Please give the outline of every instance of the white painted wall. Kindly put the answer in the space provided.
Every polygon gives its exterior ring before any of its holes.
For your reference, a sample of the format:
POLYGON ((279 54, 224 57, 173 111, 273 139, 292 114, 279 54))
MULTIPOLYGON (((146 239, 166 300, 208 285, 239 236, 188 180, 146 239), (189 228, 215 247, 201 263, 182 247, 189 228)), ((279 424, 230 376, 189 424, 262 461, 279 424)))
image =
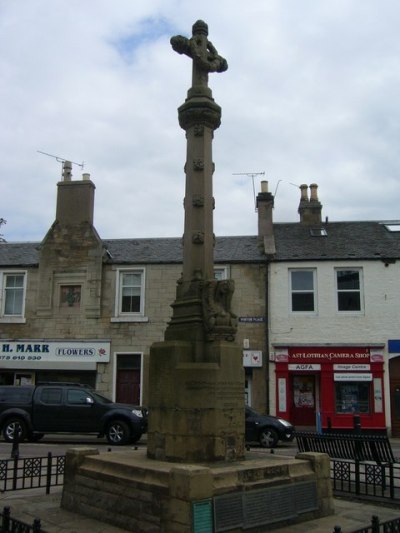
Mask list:
MULTIPOLYGON (((384 351, 385 358, 384 371, 386 422, 390 427, 390 408, 387 340, 400 337, 400 262, 386 265, 380 260, 375 261, 332 261, 271 263, 269 275, 269 305, 270 351, 273 352, 273 345, 277 343, 306 344, 350 344, 381 343, 385 346, 384 351), (362 268, 364 310, 360 313, 338 312, 335 284, 335 268, 350 268, 362 268), (289 270, 294 268, 316 268, 316 313, 291 313, 289 270)), ((271 372, 270 392, 271 412, 275 411, 275 374, 271 372)))

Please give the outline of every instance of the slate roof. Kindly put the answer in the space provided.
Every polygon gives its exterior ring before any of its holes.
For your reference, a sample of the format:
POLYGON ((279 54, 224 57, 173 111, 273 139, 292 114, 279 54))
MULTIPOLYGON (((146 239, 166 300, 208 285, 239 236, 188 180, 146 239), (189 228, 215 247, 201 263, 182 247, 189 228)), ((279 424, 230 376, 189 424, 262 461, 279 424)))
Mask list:
POLYGON ((19 267, 38 266, 38 248, 40 244, 39 242, 21 242, 19 243, 0 243, 0 266, 7 267, 19 267))
MULTIPOLYGON (((109 262, 117 264, 155 264, 182 263, 182 244, 180 238, 145 238, 143 239, 109 239, 103 240, 103 244, 108 253, 109 262)), ((232 237, 217 237, 214 255, 216 263, 247 262, 256 262, 263 263, 265 258, 258 244, 257 236, 242 236, 232 237)), ((19 267, 38 266, 38 250, 41 243, 37 242, 30 242, 26 243, 0 243, 0 267, 19 267)))
MULTIPOLYGON (((311 236, 310 227, 297 223, 274 223, 276 253, 274 261, 341 260, 351 259, 356 260, 389 260, 400 259, 400 232, 389 232, 382 222, 366 221, 362 222, 334 222, 321 225, 327 232, 327 236, 311 236)), ((182 244, 180 238, 145 238, 141 239, 103 239, 103 244, 108 253, 109 262, 116 264, 167 264, 182 262, 182 244)), ((260 248, 257 236, 230 236, 216 238, 215 263, 262 263, 266 260, 260 248)), ((39 241, 20 243, 0 243, 0 267, 19 267, 38 266, 38 255, 39 241)))
MULTIPOLYGON (((142 264, 157 263, 161 264, 176 263, 182 263, 183 257, 183 252, 182 243, 180 238, 151 238, 147 239, 130 239, 104 240, 103 243, 111 256, 111 262, 119 264, 124 263, 137 263, 142 264)), ((258 244, 258 240, 256 236, 231 236, 227 237, 217 237, 213 260, 217 263, 244 262, 264 262, 265 259, 261 249, 258 244)))
POLYGON ((276 254, 274 260, 279 261, 322 260, 341 260, 352 259, 356 260, 391 259, 400 259, 400 232, 390 232, 382 222, 365 221, 361 222, 338 222, 328 223, 321 226, 326 229, 327 236, 311 236, 310 228, 299 223, 274 224, 276 254))

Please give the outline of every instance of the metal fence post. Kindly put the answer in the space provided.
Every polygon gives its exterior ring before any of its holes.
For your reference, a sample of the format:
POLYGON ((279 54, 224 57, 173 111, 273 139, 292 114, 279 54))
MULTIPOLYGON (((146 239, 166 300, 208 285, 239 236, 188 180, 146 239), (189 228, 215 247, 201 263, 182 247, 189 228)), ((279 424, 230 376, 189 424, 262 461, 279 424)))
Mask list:
POLYGON ((10 527, 10 508, 11 507, 7 506, 3 508, 2 519, 2 531, 6 532, 9 531, 10 527))
POLYGON ((33 525, 32 528, 32 533, 41 533, 42 529, 41 528, 41 523, 40 519, 34 519, 33 525))
POLYGON ((11 458, 15 459, 16 457, 18 460, 19 456, 19 431, 17 430, 18 431, 14 431, 14 437, 12 443, 11 458))
POLYGON ((355 462, 355 476, 356 494, 359 495, 360 493, 360 464, 359 460, 356 459, 355 462))
POLYGON ((375 515, 373 515, 371 521, 371 533, 378 533, 380 532, 380 528, 379 517, 375 515))
POLYGON ((15 490, 17 489, 18 471, 18 458, 16 455, 13 460, 13 490, 15 490))
MULTIPOLYGON (((389 481, 390 485, 389 488, 390 494, 390 498, 393 499, 395 498, 394 481, 394 470, 393 463, 389 463, 388 468, 389 466, 389 481)), ((385 478, 386 480, 386 475, 385 478)))
POLYGON ((49 494, 50 492, 51 481, 52 463, 52 456, 51 452, 48 452, 47 458, 47 462, 46 481, 46 494, 49 494))

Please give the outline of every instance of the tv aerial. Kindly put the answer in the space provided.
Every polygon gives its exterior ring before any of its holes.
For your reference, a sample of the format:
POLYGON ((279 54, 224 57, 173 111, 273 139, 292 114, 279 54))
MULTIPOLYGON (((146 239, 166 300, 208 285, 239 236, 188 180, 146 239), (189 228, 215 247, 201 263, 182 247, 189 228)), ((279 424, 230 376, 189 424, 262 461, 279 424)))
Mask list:
POLYGON ((54 158, 58 162, 62 163, 62 176, 66 179, 71 179, 72 171, 71 173, 72 165, 76 165, 80 167, 82 170, 84 167, 84 162, 80 163, 75 162, 52 154, 47 153, 43 151, 37 150, 38 153, 54 158), (71 166, 68 170, 64 164, 69 162, 71 166))
POLYGON ((233 173, 233 175, 242 175, 253 178, 252 179, 253 194, 254 200, 255 212, 257 212, 256 195, 255 189, 255 185, 254 180, 255 176, 263 176, 265 175, 265 171, 263 172, 255 172, 237 173, 233 173))

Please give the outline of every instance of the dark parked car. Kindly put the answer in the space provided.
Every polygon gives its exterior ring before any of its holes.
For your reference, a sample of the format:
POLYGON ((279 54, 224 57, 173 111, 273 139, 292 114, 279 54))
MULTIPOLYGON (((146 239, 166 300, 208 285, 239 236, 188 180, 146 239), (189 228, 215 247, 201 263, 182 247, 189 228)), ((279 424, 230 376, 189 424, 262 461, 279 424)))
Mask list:
POLYGON ((275 448, 279 440, 288 442, 292 441, 294 437, 295 427, 289 422, 281 418, 268 415, 261 415, 253 409, 247 406, 245 407, 245 439, 247 443, 258 442, 262 447, 269 448, 275 448))
POLYGON ((45 433, 93 433, 106 437, 110 444, 121 445, 137 442, 147 430, 147 410, 139 406, 115 403, 104 397, 89 387, 80 384, 56 382, 58 383, 44 383, 33 386, 0 386, 0 429, 6 442, 12 442, 17 432, 20 441, 26 439, 37 442, 45 433))

